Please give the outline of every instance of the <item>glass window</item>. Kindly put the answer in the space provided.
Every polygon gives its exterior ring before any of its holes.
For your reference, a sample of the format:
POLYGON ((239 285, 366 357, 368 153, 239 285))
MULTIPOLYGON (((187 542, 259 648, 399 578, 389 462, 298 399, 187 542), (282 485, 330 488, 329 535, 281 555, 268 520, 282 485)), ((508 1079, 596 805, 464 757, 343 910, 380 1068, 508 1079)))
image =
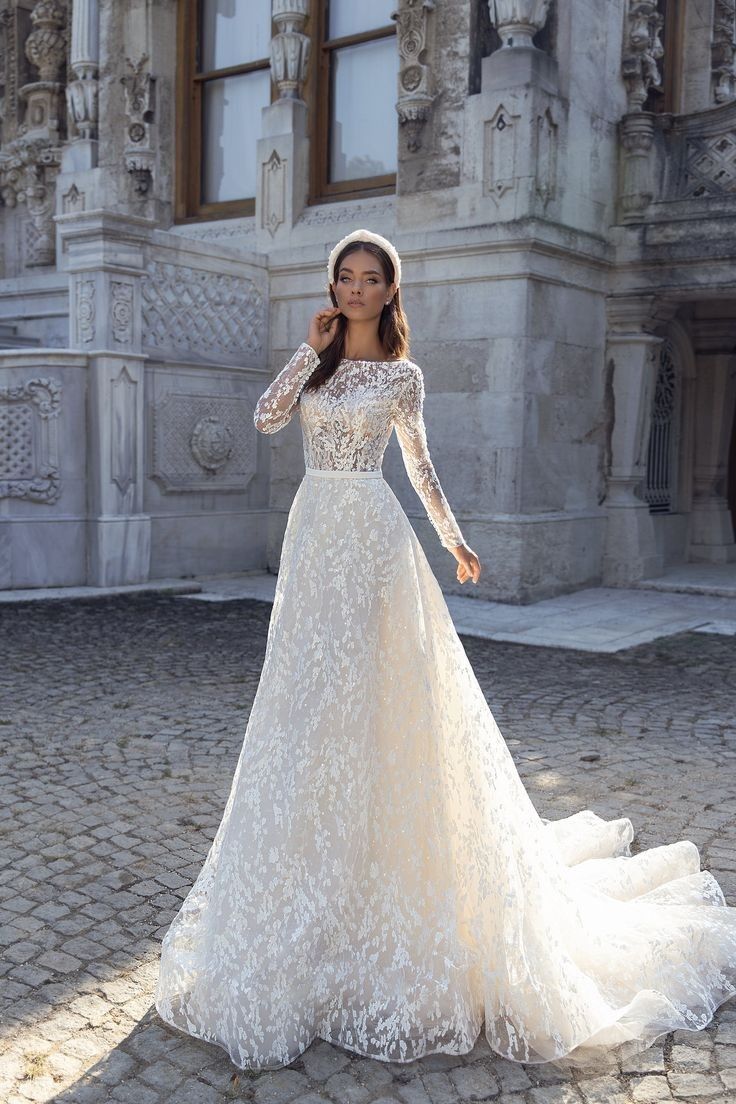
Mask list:
POLYGON ((201 30, 202 50, 200 71, 207 72, 259 60, 268 55, 271 35, 271 0, 202 0, 201 17, 201 30))
POLYGON ((202 180, 202 203, 215 203, 255 196, 256 188, 256 143, 261 134, 261 109, 270 102, 270 74, 268 70, 260 70, 255 72, 207 82, 204 87, 203 105, 202 180))
POLYGON ((398 118, 395 108, 398 66, 397 39, 393 36, 335 50, 333 54, 330 145, 330 182, 337 182, 384 175, 396 171, 398 118))
POLYGON ((339 38, 364 32, 391 24, 391 12, 397 9, 399 0, 329 0, 329 38, 339 38))

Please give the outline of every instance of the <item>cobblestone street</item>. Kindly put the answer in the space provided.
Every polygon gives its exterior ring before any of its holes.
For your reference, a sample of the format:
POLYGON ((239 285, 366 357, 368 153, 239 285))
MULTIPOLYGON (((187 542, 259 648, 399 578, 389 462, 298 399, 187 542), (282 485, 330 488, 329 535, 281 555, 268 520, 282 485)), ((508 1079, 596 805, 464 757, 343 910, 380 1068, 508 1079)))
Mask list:
MULTIPOLYGON (((617 1073, 523 1066, 500 1059, 482 1041, 465 1057, 433 1056, 402 1066, 367 1060, 317 1040, 289 1069, 250 1075, 237 1070, 219 1047, 195 1041, 163 1024, 153 1006, 160 940, 199 870, 223 811, 263 659, 271 605, 253 600, 212 603, 152 595, 99 600, 22 603, 0 607, 0 705, 3 871, 0 893, 2 1024, 0 1098, 11 1104, 30 1101, 207 1104, 239 1099, 264 1104, 453 1104, 457 1101, 492 1100, 502 1104, 617 1104, 671 1100, 723 1104, 736 1093, 736 999, 723 1004, 707 1031, 674 1033, 617 1073)), ((687 632, 609 656, 461 638, 540 815, 557 818, 587 807, 604 817, 629 816, 635 827, 634 850, 686 838, 694 841, 732 905, 736 905, 736 738, 734 638, 687 632)))

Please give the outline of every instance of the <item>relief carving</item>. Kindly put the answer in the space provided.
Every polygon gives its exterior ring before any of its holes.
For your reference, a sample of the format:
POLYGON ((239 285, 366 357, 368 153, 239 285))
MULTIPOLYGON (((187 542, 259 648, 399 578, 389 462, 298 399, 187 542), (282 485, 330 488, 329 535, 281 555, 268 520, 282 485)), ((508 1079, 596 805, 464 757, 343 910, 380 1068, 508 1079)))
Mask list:
POLYGON ((398 9, 391 16, 397 23, 399 59, 399 98, 396 106, 400 125, 404 132, 408 151, 415 152, 421 148, 421 135, 435 98, 432 69, 428 62, 429 44, 429 17, 435 6, 433 0, 402 0, 398 9))
POLYGON ((154 260, 149 262, 141 284, 143 329, 147 346, 159 349, 193 352, 209 357, 226 356, 258 355, 262 350, 265 321, 263 297, 254 282, 246 277, 193 269, 188 266, 154 260))
POLYGON ((152 476, 166 493, 209 491, 243 492, 256 471, 256 443, 252 425, 253 407, 243 396, 170 392, 152 407, 153 466, 152 476))
POLYGON ((21 384, 0 388, 0 497, 18 498, 41 503, 55 503, 60 496, 61 488, 56 427, 53 423, 61 410, 61 383, 57 380, 43 377, 28 380, 21 384))

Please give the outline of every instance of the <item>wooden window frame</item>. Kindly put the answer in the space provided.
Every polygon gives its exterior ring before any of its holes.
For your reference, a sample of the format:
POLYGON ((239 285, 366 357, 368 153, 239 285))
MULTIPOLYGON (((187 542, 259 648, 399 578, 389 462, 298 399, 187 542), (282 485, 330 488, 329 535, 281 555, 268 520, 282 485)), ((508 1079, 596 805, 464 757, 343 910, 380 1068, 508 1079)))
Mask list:
POLYGON ((312 7, 312 56, 315 64, 310 65, 305 90, 305 98, 309 106, 310 168, 310 192, 307 203, 314 205, 345 199, 360 198, 394 193, 396 188, 396 172, 338 182, 329 182, 330 147, 331 79, 331 55, 335 49, 396 36, 397 32, 396 24, 330 40, 326 37, 329 24, 329 0, 317 0, 312 7))
MULTIPOLYGON (((209 81, 270 68, 270 58, 206 72, 198 72, 201 37, 201 0, 180 0, 178 9, 177 34, 176 154, 175 207, 175 223, 186 223, 255 214, 255 197, 250 197, 214 203, 202 203, 202 113, 204 84, 209 81)), ((274 90, 271 82, 271 103, 274 97, 274 90)))

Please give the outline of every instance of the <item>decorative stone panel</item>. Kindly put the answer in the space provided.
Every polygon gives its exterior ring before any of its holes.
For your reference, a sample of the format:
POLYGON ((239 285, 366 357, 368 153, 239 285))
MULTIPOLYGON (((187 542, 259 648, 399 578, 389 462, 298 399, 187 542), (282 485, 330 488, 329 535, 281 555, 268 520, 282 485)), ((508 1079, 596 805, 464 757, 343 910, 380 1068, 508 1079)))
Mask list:
POLYGON ((43 503, 55 503, 59 497, 61 489, 56 428, 54 422, 61 408, 61 385, 59 381, 45 377, 31 379, 21 384, 0 388, 0 497, 18 498, 43 503))
POLYGON ((166 493, 207 491, 243 492, 256 472, 256 444, 252 421, 254 409, 245 397, 184 392, 170 392, 154 405, 152 433, 153 451, 152 476, 166 493))
POLYGON ((209 358, 243 356, 258 357, 262 352, 265 323, 265 312, 262 294, 253 281, 246 277, 195 269, 185 265, 153 260, 148 263, 142 282, 142 301, 144 344, 155 349, 203 354, 209 358))

